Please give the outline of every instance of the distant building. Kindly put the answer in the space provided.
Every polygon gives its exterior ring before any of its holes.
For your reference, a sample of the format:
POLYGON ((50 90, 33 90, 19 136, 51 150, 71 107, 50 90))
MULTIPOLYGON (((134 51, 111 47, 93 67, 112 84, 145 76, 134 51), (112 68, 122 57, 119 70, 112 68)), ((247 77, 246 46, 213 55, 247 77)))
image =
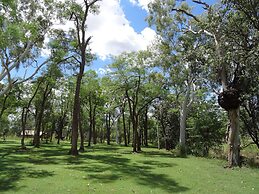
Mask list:
MULTIPOLYGON (((30 129, 26 129, 28 130, 25 130, 25 137, 33 137, 35 133, 35 130, 30 129)), ((22 130, 20 134, 22 137, 23 133, 22 130)), ((40 132, 40 137, 42 134, 42 132, 40 132)))

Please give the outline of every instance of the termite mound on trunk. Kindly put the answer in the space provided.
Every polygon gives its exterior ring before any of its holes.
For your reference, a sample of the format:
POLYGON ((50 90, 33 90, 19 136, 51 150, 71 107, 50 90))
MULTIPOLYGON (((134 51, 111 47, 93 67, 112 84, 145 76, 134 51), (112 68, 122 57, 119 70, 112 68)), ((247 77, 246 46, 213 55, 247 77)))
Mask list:
POLYGON ((239 90, 238 90, 234 88, 230 88, 220 93, 218 97, 218 101, 219 105, 227 111, 231 110, 236 109, 240 106, 241 101, 240 100, 240 94, 239 90))

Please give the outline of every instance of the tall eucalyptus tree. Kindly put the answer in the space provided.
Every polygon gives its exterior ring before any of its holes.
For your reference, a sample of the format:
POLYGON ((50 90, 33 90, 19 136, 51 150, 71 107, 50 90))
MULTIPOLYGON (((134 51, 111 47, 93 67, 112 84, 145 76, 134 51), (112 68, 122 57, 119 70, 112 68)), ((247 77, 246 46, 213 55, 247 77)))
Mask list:
POLYGON ((222 91, 218 93, 218 99, 219 105, 227 111, 229 115, 230 128, 229 133, 229 143, 228 162, 230 167, 240 165, 239 111, 242 98, 247 91, 249 79, 248 74, 251 69, 255 68, 256 60, 258 53, 258 23, 257 19, 258 5, 254 0, 248 3, 237 1, 224 1, 220 4, 210 5, 203 1, 191 0, 196 4, 202 6, 204 10, 204 14, 198 15, 194 15, 185 0, 178 3, 175 1, 164 1, 156 0, 150 4, 151 12, 150 20, 155 22, 158 30, 164 30, 168 35, 172 34, 172 38, 175 33, 190 34, 200 39, 201 45, 198 55, 199 57, 195 56, 191 61, 196 61, 201 63, 203 72, 207 71, 212 85, 217 87, 221 87, 222 91), (169 21, 174 23, 174 29, 166 25, 169 21))
POLYGON ((99 0, 86 0, 78 2, 74 0, 66 0, 63 2, 59 2, 58 6, 59 8, 59 17, 61 20, 65 18, 73 22, 73 26, 66 35, 62 37, 65 44, 68 44, 69 50, 65 51, 71 58, 76 66, 78 70, 74 97, 74 101, 72 121, 72 135, 71 148, 69 152, 72 155, 78 155, 77 145, 78 137, 78 133, 80 106, 80 96, 81 82, 84 74, 85 66, 93 60, 93 56, 90 52, 89 45, 91 38, 92 37, 87 35, 87 20, 90 12, 97 13, 99 7, 95 5, 99 0), (66 39, 69 36, 70 41, 68 43, 66 39))

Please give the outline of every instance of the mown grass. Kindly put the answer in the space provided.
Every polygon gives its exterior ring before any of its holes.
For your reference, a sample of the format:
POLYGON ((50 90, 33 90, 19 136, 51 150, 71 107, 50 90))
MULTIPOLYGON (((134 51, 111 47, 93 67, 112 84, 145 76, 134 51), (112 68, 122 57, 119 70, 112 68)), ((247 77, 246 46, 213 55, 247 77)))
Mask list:
POLYGON ((77 194, 100 193, 115 193, 119 194, 138 193, 155 193, 159 194, 166 193, 205 193, 230 194, 259 193, 259 168, 241 168, 229 169, 223 168, 225 161, 194 157, 180 158, 175 157, 172 153, 152 148, 143 148, 143 152, 138 154, 133 154, 130 147, 127 148, 115 145, 110 146, 102 145, 97 145, 88 149, 77 157, 68 156, 69 144, 63 142, 61 145, 47 144, 38 149, 30 147, 25 151, 19 150, 19 141, 7 141, 5 142, 0 142, 0 193, 35 194, 49 194, 70 193, 77 194))

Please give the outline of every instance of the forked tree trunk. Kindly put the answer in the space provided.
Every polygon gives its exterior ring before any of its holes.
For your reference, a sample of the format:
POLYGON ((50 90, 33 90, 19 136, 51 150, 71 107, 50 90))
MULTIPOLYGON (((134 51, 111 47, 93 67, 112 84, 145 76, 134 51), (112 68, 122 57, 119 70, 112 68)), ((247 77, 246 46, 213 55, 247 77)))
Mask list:
POLYGON ((239 111, 239 107, 236 109, 230 110, 228 111, 229 115, 230 125, 228 143, 228 147, 229 145, 228 152, 228 163, 229 167, 238 166, 240 165, 240 147, 239 124, 239 116, 240 118, 239 111))

